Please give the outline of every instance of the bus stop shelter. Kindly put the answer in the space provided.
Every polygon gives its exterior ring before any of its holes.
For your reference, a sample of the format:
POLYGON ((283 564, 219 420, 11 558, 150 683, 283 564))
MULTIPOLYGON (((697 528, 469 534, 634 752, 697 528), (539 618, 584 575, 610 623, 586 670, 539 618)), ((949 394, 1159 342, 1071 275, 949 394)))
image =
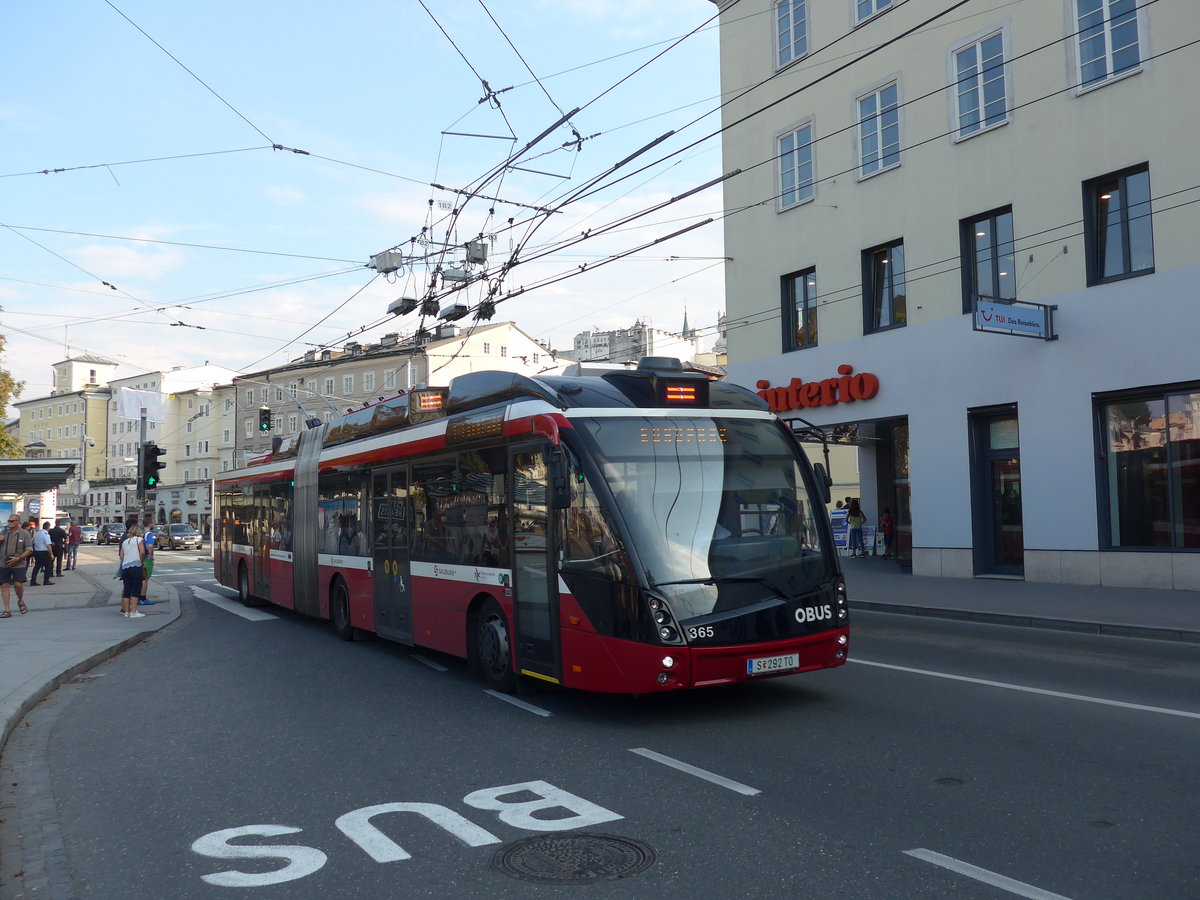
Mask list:
POLYGON ((13 493, 41 493, 63 485, 75 476, 77 461, 71 461, 18 458, 16 459, 0 459, 0 494, 13 493))

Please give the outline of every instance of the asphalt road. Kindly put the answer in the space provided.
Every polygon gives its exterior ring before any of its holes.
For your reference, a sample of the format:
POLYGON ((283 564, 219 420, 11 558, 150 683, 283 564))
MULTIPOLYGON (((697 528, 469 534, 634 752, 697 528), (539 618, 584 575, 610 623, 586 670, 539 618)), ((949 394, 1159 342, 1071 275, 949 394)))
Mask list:
POLYGON ((340 642, 321 624, 269 608, 253 621, 208 601, 229 595, 189 553, 161 561, 156 575, 201 586, 179 623, 54 695, 11 742, 5 761, 43 767, 79 898, 534 897, 578 893, 579 887, 530 882, 551 860, 591 858, 593 874, 634 872, 586 886, 590 897, 963 897, 1200 898, 1200 647, 861 613, 853 622, 852 663, 841 669, 744 686, 648 698, 609 697, 553 690, 508 700, 485 692, 458 661, 384 642, 340 642))

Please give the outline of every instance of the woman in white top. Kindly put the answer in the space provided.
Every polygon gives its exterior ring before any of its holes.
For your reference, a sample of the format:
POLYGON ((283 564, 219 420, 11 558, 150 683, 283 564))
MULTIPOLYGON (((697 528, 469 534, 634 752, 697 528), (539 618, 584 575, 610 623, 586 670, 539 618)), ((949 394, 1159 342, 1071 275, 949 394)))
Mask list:
POLYGON ((120 570, 123 582, 123 590, 121 602, 123 616, 127 618, 144 617, 145 614, 138 611, 138 605, 144 573, 145 547, 141 537, 142 531, 136 525, 130 527, 119 548, 120 570))

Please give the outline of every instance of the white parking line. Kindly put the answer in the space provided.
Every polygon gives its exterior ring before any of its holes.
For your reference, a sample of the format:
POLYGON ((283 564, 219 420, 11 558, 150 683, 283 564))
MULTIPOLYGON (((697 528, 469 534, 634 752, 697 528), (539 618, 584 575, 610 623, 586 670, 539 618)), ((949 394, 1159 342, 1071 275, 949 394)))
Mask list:
POLYGON ((192 590, 197 599, 202 600, 241 617, 251 621, 275 620, 279 617, 252 607, 245 607, 240 603, 223 596, 193 586, 192 590))
POLYGON ((927 849, 919 848, 903 852, 905 854, 966 876, 1016 895, 1034 900, 1068 900, 1068 898, 978 867, 927 849))
POLYGON ((644 748, 629 748, 631 752, 717 785, 747 796, 758 795, 761 791, 708 771, 644 748))
POLYGON ((511 704, 527 711, 543 717, 548 717, 552 715, 549 711, 533 705, 512 696, 496 691, 488 689, 484 693, 511 704))
POLYGON ((1200 719, 1200 713, 1145 705, 1128 702, 1037 688, 964 676, 925 670, 865 660, 852 657, 849 661, 869 666, 992 687, 1040 695, 1167 715, 1196 719, 1200 719))

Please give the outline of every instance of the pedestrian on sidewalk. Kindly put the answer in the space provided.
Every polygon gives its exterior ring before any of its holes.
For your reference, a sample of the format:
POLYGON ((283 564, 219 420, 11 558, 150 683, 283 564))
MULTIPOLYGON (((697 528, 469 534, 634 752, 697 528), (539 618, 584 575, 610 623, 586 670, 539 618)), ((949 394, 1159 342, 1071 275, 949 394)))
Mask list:
POLYGON ((890 508, 885 508, 879 522, 879 527, 884 540, 884 559, 890 559, 893 555, 894 521, 891 515, 890 508))
POLYGON ((28 609, 23 599, 27 565, 32 553, 30 540, 16 515, 8 517, 7 528, 4 534, 4 546, 1 552, 4 564, 0 569, 0 596, 3 606, 0 618, 11 618, 10 599, 10 584, 15 587, 18 607, 21 614, 27 613, 28 609))
POLYGON ((55 573, 56 577, 61 577, 63 573, 63 564, 66 554, 66 549, 68 537, 68 533, 57 521, 54 526, 50 529, 50 533, 52 541, 52 552, 55 565, 55 573))
POLYGON ((30 586, 36 586, 39 570, 43 573, 43 585, 50 585, 55 583, 49 580, 54 566, 52 549, 53 543, 49 531, 51 526, 48 521, 43 524, 43 528, 34 532, 32 547, 35 561, 30 578, 30 586))
POLYGON ((153 530, 153 519, 151 515, 147 515, 144 520, 143 535, 144 559, 144 577, 140 588, 139 605, 147 603, 148 584, 154 570, 154 557, 157 538, 153 530))
POLYGON ((863 539, 863 528, 866 518, 857 499, 851 499, 848 509, 847 524, 849 531, 849 548, 851 557, 866 556, 865 547, 863 539))
POLYGON ((145 550, 140 529, 135 522, 128 530, 119 547, 119 556, 123 586, 121 603, 123 615, 127 618, 137 618, 146 616, 137 609, 144 572, 144 558, 145 550))
POLYGON ((73 521, 68 530, 67 561, 66 569, 73 569, 77 568, 77 558, 79 547, 82 542, 82 531, 78 523, 73 521))

